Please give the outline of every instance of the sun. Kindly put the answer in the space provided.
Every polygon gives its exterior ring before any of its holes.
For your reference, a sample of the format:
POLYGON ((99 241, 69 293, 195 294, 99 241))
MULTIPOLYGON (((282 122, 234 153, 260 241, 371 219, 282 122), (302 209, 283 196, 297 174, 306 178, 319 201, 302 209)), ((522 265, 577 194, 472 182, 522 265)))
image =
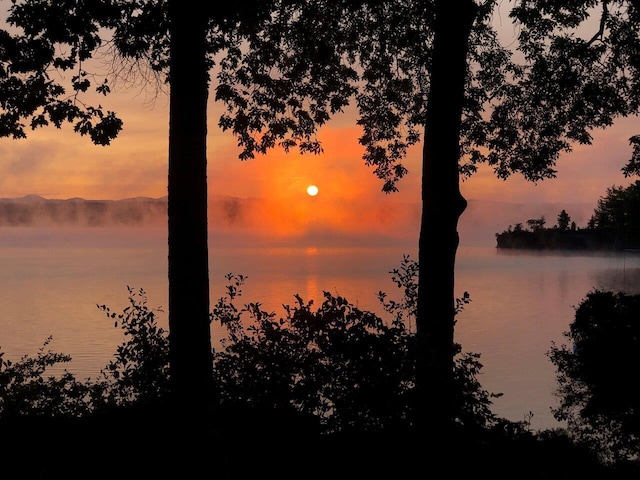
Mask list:
POLYGON ((307 188, 307 191, 308 195, 312 196, 316 196, 319 192, 319 190, 317 186, 313 185, 309 185, 307 188))

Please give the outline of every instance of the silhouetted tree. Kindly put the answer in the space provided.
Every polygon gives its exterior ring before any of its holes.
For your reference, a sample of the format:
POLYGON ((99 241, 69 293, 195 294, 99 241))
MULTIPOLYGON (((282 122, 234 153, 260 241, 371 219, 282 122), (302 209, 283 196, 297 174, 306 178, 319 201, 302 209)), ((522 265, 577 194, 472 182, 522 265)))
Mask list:
POLYGON ((570 228, 569 227, 572 222, 571 223, 571 218, 567 212, 563 209, 558 215, 557 220, 557 228, 561 231, 565 231, 570 228))
MULTIPOLYGON (((451 429, 454 421, 452 410, 454 333, 454 271, 458 243, 457 222, 466 205, 459 188, 460 174, 471 175, 482 162, 491 166, 500 179, 517 172, 532 182, 555 176, 555 160, 575 142, 588 144, 591 140, 589 129, 611 125, 612 119, 626 108, 613 63, 602 62, 602 48, 597 42, 571 41, 572 29, 590 13, 581 9, 578 16, 561 2, 521 2, 513 6, 511 17, 519 23, 518 45, 522 60, 517 64, 508 46, 501 45, 492 23, 501 3, 497 1, 476 2, 472 0, 380 1, 312 2, 320 20, 294 32, 312 32, 318 39, 306 58, 318 66, 326 63, 334 49, 341 49, 346 66, 356 65, 361 73, 358 83, 348 76, 335 78, 356 91, 355 96, 363 133, 360 141, 365 147, 365 161, 384 182, 383 190, 391 193, 407 171, 402 162, 408 147, 419 142, 423 128, 422 213, 418 260, 421 268, 416 325, 419 350, 417 362, 418 422, 437 436, 451 429), (547 8, 561 10, 553 30, 536 21, 547 8), (336 10, 342 13, 342 21, 334 24, 328 21, 336 10)), ((244 155, 248 158, 263 145, 254 141, 255 134, 269 144, 275 139, 262 134, 262 129, 272 124, 269 114, 255 109, 256 99, 271 98, 276 110, 285 108, 276 88, 287 76, 279 70, 249 68, 272 59, 271 33, 284 29, 279 16, 276 22, 264 26, 263 34, 249 45, 244 69, 230 64, 223 88, 217 92, 242 122, 222 122, 224 128, 248 132, 240 140, 247 148, 244 155), (259 86, 250 90, 244 86, 251 83, 259 86)))
POLYGON ((607 188, 605 195, 598 200, 593 216, 595 227, 605 229, 612 229, 616 226, 620 226, 624 224, 625 209, 624 207, 625 203, 624 194, 625 188, 620 186, 612 186, 607 188))
MULTIPOLYGON (((430 417, 425 421, 439 431, 453 418, 449 410, 452 368, 454 267, 458 242, 457 220, 466 207, 459 190, 459 174, 472 174, 480 163, 488 163, 502 179, 517 171, 533 181, 555 176, 554 165, 560 153, 571 149, 571 142, 589 143, 588 128, 610 125, 614 109, 621 105, 619 92, 608 84, 610 69, 599 67, 590 52, 574 49, 546 55, 539 54, 552 34, 547 31, 533 35, 528 19, 520 15, 512 17, 521 22, 518 46, 525 60, 518 65, 505 46, 500 45, 491 22, 500 2, 448 1, 436 0, 430 3, 411 3, 405 18, 420 19, 419 25, 410 22, 391 24, 390 29, 362 29, 376 38, 378 47, 372 55, 362 54, 367 84, 359 102, 368 161, 378 166, 377 173, 392 181, 405 174, 400 161, 403 147, 419 140, 416 125, 424 128, 422 215, 418 260, 422 270, 418 298, 418 340, 423 355, 419 359, 417 382, 425 389, 419 395, 419 404, 430 417)), ((557 24, 559 33, 573 27, 572 19, 557 24)), ((522 12, 519 4, 514 7, 513 16, 522 12)), ((394 18, 402 17, 395 3, 394 18)))
POLYGON ((610 234, 614 237, 616 242, 622 246, 636 245, 640 244, 640 181, 636 181, 627 187, 617 186, 607 187, 606 194, 599 199, 593 214, 593 227, 610 234))
MULTIPOLYGON (((107 28, 116 53, 126 61, 147 62, 154 71, 167 78, 170 84, 169 177, 169 302, 172 379, 179 412, 194 414, 211 404, 212 363, 210 337, 207 232, 206 145, 206 112, 210 70, 217 54, 224 65, 236 65, 243 60, 243 43, 248 37, 258 41, 257 31, 267 20, 276 27, 270 40, 271 53, 250 68, 255 73, 276 67, 284 73, 283 78, 273 84, 278 100, 275 104, 270 97, 264 97, 253 112, 269 123, 257 145, 262 152, 281 140, 287 149, 298 145, 301 151, 320 152, 319 143, 313 139, 314 130, 344 105, 352 90, 335 81, 336 75, 331 64, 325 62, 321 69, 311 62, 319 53, 328 54, 323 59, 339 60, 339 54, 318 43, 318 36, 304 35, 291 36, 294 27, 324 20, 316 17, 318 10, 313 3, 268 2, 250 1, 212 6, 205 2, 192 7, 170 2, 140 2, 105 0, 92 3, 92 8, 77 9, 76 2, 50 4, 46 1, 17 2, 10 8, 21 26, 34 25, 28 32, 29 38, 58 38, 56 19, 65 15, 75 19, 80 13, 93 45, 100 46, 99 27, 107 28), (193 403, 195 408, 184 409, 185 402, 193 403)), ((221 120, 223 126, 235 121, 233 132, 248 142, 244 132, 257 121, 249 115, 241 118, 225 115, 221 120)), ((328 17, 329 23, 341 17, 337 12, 328 17)), ((337 29, 329 28, 320 30, 328 36, 337 29)), ((91 80, 82 81, 82 88, 87 88, 91 80)), ((82 51, 85 60, 93 50, 82 51)), ((343 68, 341 75, 355 76, 343 68)))
MULTIPOLYGON (((73 88, 78 92, 86 91, 92 83, 81 62, 88 60, 103 43, 101 28, 112 28, 116 46, 122 55, 140 59, 149 44, 140 41, 152 39, 157 52, 164 52, 154 57, 153 68, 166 68, 170 85, 169 151, 169 291, 173 393, 177 402, 175 411, 184 414, 202 415, 205 407, 211 405, 212 379, 212 356, 210 339, 207 227, 206 152, 206 112, 208 89, 207 35, 210 15, 203 2, 188 7, 169 0, 168 5, 103 0, 94 2, 12 2, 8 22, 24 31, 24 36, 11 36, 5 32, 3 53, 8 63, 1 88, 6 92, 8 108, 2 119, 14 128, 9 131, 15 136, 23 135, 19 117, 33 114, 36 108, 41 107, 45 113, 33 117, 32 126, 46 125, 48 119, 58 127, 63 120, 76 121, 74 130, 91 135, 94 142, 106 144, 119 130, 121 123, 113 114, 104 115, 100 109, 87 108, 87 114, 78 107, 74 97, 63 101, 58 100, 65 90, 49 80, 47 69, 52 66, 63 69, 78 68, 78 73, 72 79, 73 88), (56 50, 69 51, 69 55, 55 56, 56 50), (25 73, 30 75, 26 81, 21 78, 25 73), (55 49, 59 43, 67 48, 55 49), (102 121, 93 125, 94 117, 102 121), (135 19, 130 23, 119 22, 135 19)), ((109 92, 105 82, 97 87, 98 91, 109 92)), ((184 421, 189 425, 200 425, 200 422, 184 421)))
MULTIPOLYGON (((418 416, 427 411, 433 432, 437 437, 452 420, 453 370, 454 260, 458 242, 456 227, 458 217, 466 204, 459 193, 458 174, 459 142, 467 65, 468 38, 478 9, 473 1, 455 2, 311 2, 303 7, 318 11, 316 24, 303 30, 299 21, 292 24, 299 37, 314 32, 307 40, 306 58, 318 67, 340 61, 345 65, 335 71, 334 82, 340 82, 346 92, 354 91, 360 112, 359 122, 364 132, 360 140, 365 147, 365 162, 375 167, 375 172, 384 182, 383 191, 396 191, 396 181, 407 172, 401 161, 408 147, 421 139, 417 127, 425 127, 423 182, 423 211, 419 261, 421 269, 418 303, 417 329, 418 353, 416 379, 418 416), (358 81, 352 64, 362 71, 358 81), (336 11, 341 13, 336 22, 332 20, 336 11)), ((281 81, 278 76, 268 76, 269 70, 237 70, 228 73, 223 99, 236 113, 236 118, 251 118, 256 98, 267 95, 278 103, 273 86, 281 81), (246 75, 263 88, 250 91, 236 87, 246 82, 246 75)), ((258 134, 270 121, 266 118, 256 118, 243 142, 248 147, 247 158, 260 149, 251 139, 252 134, 258 134)), ((258 64, 266 56, 265 47, 257 42, 249 46, 250 57, 258 64)), ((474 38, 485 47, 491 41, 488 36, 479 33, 474 38)), ((505 64, 497 56, 496 71, 505 64)), ((270 38, 271 30, 267 27, 263 38, 270 38)), ((233 124, 223 125, 228 128, 236 128, 233 124)))
POLYGON ((576 309, 575 318, 565 336, 571 344, 558 346, 554 343, 548 354, 557 371, 558 388, 555 395, 560 399, 560 406, 554 410, 554 415, 558 420, 567 422, 569 432, 578 442, 587 444, 606 461, 636 460, 640 451, 640 396, 636 382, 640 365, 637 354, 640 343, 640 296, 598 290, 589 293, 576 309))
POLYGON ((530 219, 526 221, 527 224, 532 232, 543 230, 546 223, 546 220, 543 215, 542 217, 530 219))
MULTIPOLYGON (((206 112, 211 69, 217 54, 221 65, 233 65, 243 61, 246 38, 257 39, 257 31, 267 21, 277 22, 272 14, 276 6, 281 6, 280 16, 289 22, 314 18, 315 10, 303 11, 296 18, 289 3, 251 1, 194 8, 169 1, 169 36, 171 40, 168 58, 166 52, 166 34, 153 19, 163 18, 164 5, 144 2, 131 7, 131 2, 121 3, 121 17, 113 22, 119 52, 129 58, 150 57, 153 68, 166 74, 167 61, 169 65, 168 77, 171 89, 169 173, 169 309, 171 360, 171 377, 180 410, 187 414, 196 414, 212 402, 212 356, 210 339, 207 234, 206 144, 207 121, 206 112), (196 410, 187 404, 198 403, 196 410)), ((270 97, 261 98, 252 113, 270 120, 259 145, 261 152, 274 146, 276 138, 282 138, 288 148, 299 145, 301 151, 318 151, 317 144, 311 138, 317 127, 328 119, 327 108, 334 112, 347 102, 341 99, 350 92, 334 81, 332 68, 317 69, 311 62, 313 52, 295 52, 318 44, 306 36, 298 39, 302 46, 291 42, 286 28, 271 37, 273 51, 251 67, 254 72, 275 68, 291 68, 277 86, 277 103, 270 97)), ((220 121, 224 125, 234 122, 234 133, 245 140, 245 131, 257 121, 250 116, 238 117, 224 115, 220 121)), ((218 93, 225 81, 219 79, 218 93)), ((240 82, 234 88, 244 85, 240 82)))
POLYGON ((179 422, 196 425, 206 419, 204 415, 213 405, 213 372, 210 325, 207 193, 207 106, 209 82, 209 62, 207 56, 207 36, 211 6, 207 1, 187 6, 177 0, 168 0, 169 35, 170 39, 169 74, 170 93, 168 190, 169 306, 170 358, 172 390, 179 422))

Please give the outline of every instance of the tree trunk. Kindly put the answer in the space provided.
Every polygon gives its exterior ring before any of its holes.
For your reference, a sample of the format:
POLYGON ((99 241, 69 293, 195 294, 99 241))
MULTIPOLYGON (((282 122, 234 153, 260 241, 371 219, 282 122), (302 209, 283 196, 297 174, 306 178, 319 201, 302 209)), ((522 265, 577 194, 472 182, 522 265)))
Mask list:
POLYGON ((458 219, 466 207, 466 202, 459 191, 459 139, 466 78, 468 41, 471 28, 478 9, 473 0, 438 0, 436 4, 436 18, 432 66, 423 151, 422 198, 423 203, 418 260, 420 266, 416 325, 418 346, 418 357, 416 367, 416 424, 419 431, 439 439, 451 433, 453 416, 453 400, 455 296, 454 287, 455 261, 459 239, 457 229, 458 219))
POLYGON ((170 366, 174 420, 195 427, 204 423, 204 417, 212 406, 213 371, 210 323, 207 208, 207 161, 206 154, 208 75, 206 56, 207 15, 196 2, 182 3, 176 0, 169 0, 169 12, 171 25, 169 151, 168 188, 168 253, 170 366))

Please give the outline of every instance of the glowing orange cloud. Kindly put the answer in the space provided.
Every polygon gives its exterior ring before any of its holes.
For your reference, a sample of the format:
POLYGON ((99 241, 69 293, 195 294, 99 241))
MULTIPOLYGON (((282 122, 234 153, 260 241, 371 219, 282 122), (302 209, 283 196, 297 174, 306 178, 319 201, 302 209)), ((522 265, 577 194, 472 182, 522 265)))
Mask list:
MULTIPOLYGON (((232 146, 217 151, 214 158, 210 158, 210 173, 209 182, 211 195, 224 194, 256 199, 250 211, 243 218, 245 227, 259 230, 262 234, 294 237, 311 233, 319 235, 335 232, 348 234, 377 233, 388 233, 395 229, 398 235, 408 225, 415 223, 415 211, 403 205, 402 200, 411 194, 407 191, 403 197, 381 193, 382 183, 362 161, 363 147, 358 143, 359 129, 353 126, 338 128, 324 128, 318 133, 325 151, 320 155, 289 153, 276 149, 246 162, 239 162, 232 146), (319 195, 312 197, 305 192, 310 183, 319 186, 319 195)), ((419 199, 412 191, 415 202, 419 199)))
MULTIPOLYGON (((239 161, 237 141, 232 135, 217 128, 217 122, 222 106, 212 101, 209 108, 208 177, 212 221, 231 229, 239 228, 276 236, 294 236, 312 233, 338 232, 358 234, 366 232, 405 235, 405 231, 415 232, 421 185, 421 143, 411 149, 405 163, 410 173, 398 183, 400 192, 387 195, 381 192, 382 183, 362 161, 363 148, 358 142, 361 131, 355 124, 355 115, 350 111, 338 116, 317 133, 325 152, 319 155, 287 153, 278 148, 249 161, 239 161), (218 195, 252 200, 238 210, 232 204, 218 206, 218 195), (315 198, 306 195, 306 186, 316 184, 321 191, 315 198)), ((149 97, 131 90, 117 90, 100 101, 107 109, 116 111, 124 121, 124 128, 119 137, 108 147, 93 146, 88 138, 77 136, 68 125, 61 130, 50 127, 30 132, 27 140, 0 139, 0 197, 13 197, 37 193, 49 198, 117 199, 138 196, 163 197, 167 191, 168 111, 166 97, 160 96, 153 106, 148 103, 149 97)), ((596 133, 593 146, 577 147, 573 153, 561 157, 558 163, 558 177, 534 185, 515 175, 505 181, 497 179, 489 167, 482 166, 477 174, 460 184, 465 198, 517 202, 583 202, 594 204, 610 185, 628 183, 634 179, 625 179, 619 171, 631 154, 628 138, 637 132, 636 118, 618 122, 615 127, 596 133)))

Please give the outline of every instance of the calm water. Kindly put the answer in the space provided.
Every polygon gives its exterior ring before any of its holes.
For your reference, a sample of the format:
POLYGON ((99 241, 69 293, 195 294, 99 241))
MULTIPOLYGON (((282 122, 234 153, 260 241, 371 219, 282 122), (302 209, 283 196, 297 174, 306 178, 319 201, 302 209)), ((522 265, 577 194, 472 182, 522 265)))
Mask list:
MULTIPOLYGON (((147 291, 150 307, 162 307, 167 305, 167 259, 166 236, 163 230, 89 228, 68 230, 0 228, 0 347, 9 359, 35 353, 49 335, 53 336, 52 349, 73 356, 68 368, 80 377, 94 377, 107 362, 122 338, 121 333, 95 304, 105 304, 118 313, 127 303, 127 285, 147 291)), ((494 401, 494 412, 512 420, 523 420, 529 412, 533 412, 532 424, 534 428, 558 427, 549 410, 554 404, 555 370, 545 355, 553 342, 562 343, 576 306, 595 287, 640 292, 640 256, 636 254, 595 254, 515 252, 501 252, 488 246, 460 247, 457 264, 456 282, 458 294, 468 291, 472 301, 458 317, 456 339, 466 351, 480 353, 483 366, 481 381, 487 391, 505 394, 494 401)), ((382 313, 376 294, 382 289, 395 299, 400 295, 387 272, 398 266, 405 252, 415 258, 415 252, 399 247, 287 247, 230 247, 214 243, 211 248, 211 303, 224 294, 225 273, 239 273, 248 277, 241 301, 260 301, 267 309, 282 314, 281 304, 293 303, 296 292, 306 299, 322 300, 322 290, 340 294, 361 308, 382 313)), ((166 313, 160 313, 159 322, 166 327, 166 313)), ((219 332, 213 331, 214 343, 219 342, 219 332)))

